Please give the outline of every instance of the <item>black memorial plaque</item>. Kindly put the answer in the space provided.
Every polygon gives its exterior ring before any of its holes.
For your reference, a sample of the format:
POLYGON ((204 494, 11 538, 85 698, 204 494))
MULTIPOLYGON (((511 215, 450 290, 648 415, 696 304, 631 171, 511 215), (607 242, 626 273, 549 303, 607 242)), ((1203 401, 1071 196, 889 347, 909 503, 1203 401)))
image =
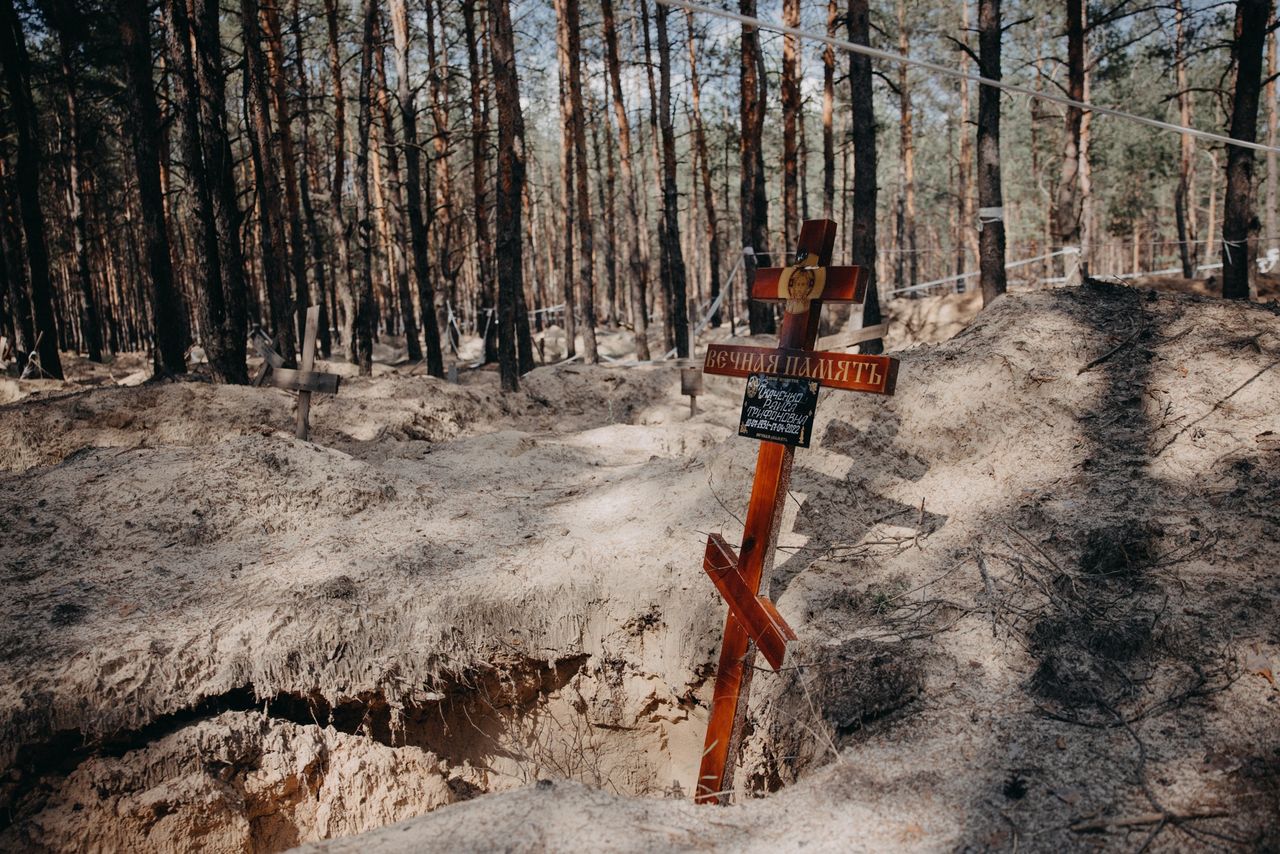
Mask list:
POLYGON ((800 447, 809 447, 812 427, 820 384, 815 380, 779 376, 768 374, 752 374, 748 376, 740 420, 739 435, 800 447))

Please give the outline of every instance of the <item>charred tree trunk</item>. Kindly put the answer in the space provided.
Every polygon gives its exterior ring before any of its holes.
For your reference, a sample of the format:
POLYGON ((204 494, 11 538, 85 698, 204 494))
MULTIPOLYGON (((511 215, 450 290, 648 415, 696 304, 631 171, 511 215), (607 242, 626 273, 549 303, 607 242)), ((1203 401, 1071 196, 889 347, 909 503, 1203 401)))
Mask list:
POLYGON ((359 374, 367 376, 372 375, 372 349, 376 319, 373 285, 374 222, 369 190, 369 166, 372 125, 372 83, 373 43, 377 12, 377 0, 364 0, 358 97, 358 110, 354 185, 356 200, 356 230, 358 254, 358 301, 356 311, 356 331, 359 374))
MULTIPOLYGON (((487 98, 483 89, 482 70, 478 48, 485 29, 476 27, 476 4, 463 1, 462 6, 465 39, 467 44, 469 71, 469 91, 471 115, 472 187, 479 287, 478 306, 482 313, 496 310, 496 301, 493 262, 493 248, 490 241, 488 221, 488 182, 487 178, 489 119, 487 98)), ((497 323, 490 323, 485 331, 484 350, 484 363, 498 362, 497 323)))
MULTIPOLYGON (((574 155, 578 233, 578 272, 583 320, 584 361, 594 364, 598 361, 596 334, 594 274, 594 240, 587 155, 581 71, 580 16, 578 0, 561 0, 561 8, 567 23, 567 43, 568 61, 567 78, 570 114, 570 124, 574 155)), ((667 12, 663 6, 660 15, 667 12)))
POLYGON ((611 130, 607 122, 607 115, 600 115, 593 99, 590 103, 590 113, 599 117, 591 126, 593 154, 597 176, 597 200, 601 210, 605 234, 604 247, 604 265, 607 287, 606 294, 605 323, 609 328, 616 327, 618 320, 617 264, 616 249, 617 239, 614 197, 616 174, 613 157, 611 130), (606 144, 602 146, 599 139, 600 131, 606 135, 606 144), (607 159, 607 166, 602 160, 602 148, 607 159))
MULTIPOLYGON (((1181 262, 1184 278, 1195 277, 1198 257, 1196 218, 1196 194, 1194 188, 1194 169, 1195 147, 1194 137, 1189 134, 1181 134, 1179 180, 1174 196, 1176 221, 1181 262)), ((1175 0, 1174 8, 1176 21, 1175 40, 1175 76, 1178 93, 1179 117, 1183 126, 1190 127, 1192 118, 1192 93, 1189 89, 1188 75, 1186 65, 1186 44, 1185 11, 1181 0, 1175 0)))
MULTIPOLYGON (((1066 106, 1061 172, 1057 192, 1054 226, 1054 251, 1069 245, 1079 245, 1081 221, 1080 170, 1080 152, 1083 112, 1078 106, 1066 106)), ((1067 71, 1068 75, 1067 96, 1077 102, 1085 99, 1084 12, 1084 0, 1066 0, 1066 27, 1068 47, 1067 71)), ((1060 255, 1055 261, 1055 269, 1061 275, 1062 263, 1060 255)))
MULTIPOLYGON (((768 237, 767 196, 762 153, 764 119, 766 111, 767 83, 758 32, 744 23, 741 34, 740 91, 740 116, 741 128, 740 151, 740 208, 743 244, 758 253, 768 253, 768 237)), ((750 334, 772 333, 775 329, 775 316, 770 304, 750 300, 747 293, 750 334)), ((752 253, 744 258, 744 282, 753 281, 756 264, 752 253)), ((756 16, 756 0, 740 0, 739 10, 743 16, 756 16)))
MULTIPOLYGON (((835 54, 831 44, 826 44, 823 51, 823 109, 822 113, 823 133, 822 141, 823 151, 823 217, 829 219, 835 218, 835 165, 834 144, 835 54)), ((827 35, 832 38, 836 37, 838 18, 838 8, 836 0, 828 0, 827 13, 827 35)))
POLYGON ((491 53, 499 126, 497 195, 496 199, 497 247, 499 368, 503 391, 517 391, 519 383, 520 366, 516 324, 522 319, 527 330, 527 315, 520 316, 523 300, 522 196, 525 180, 524 131, 514 51, 514 40, 508 0, 494 0, 489 16, 491 53))
MULTIPOLYGON (((686 19, 689 27, 688 50, 690 68, 691 104, 694 128, 694 143, 699 164, 705 213, 711 300, 717 299, 720 293, 721 259, 716 203, 711 171, 709 148, 701 108, 701 94, 696 58, 698 50, 693 35, 693 13, 688 10, 686 19)), ((712 328, 718 328, 723 320, 721 310, 716 310, 709 321, 712 328)))
POLYGON ((305 330, 307 310, 311 302, 306 270, 307 248, 304 234, 298 182, 298 172, 292 130, 291 110, 286 93, 282 29, 276 0, 270 0, 261 10, 261 32, 265 37, 271 98, 276 117, 276 136, 283 181, 285 213, 288 229, 288 269, 293 288, 293 300, 295 311, 293 322, 298 336, 305 330))
POLYGON ((213 377, 219 382, 244 383, 249 379, 245 360, 247 291, 239 230, 242 217, 236 203, 232 152, 227 134, 224 84, 216 5, 206 0, 164 0, 174 101, 181 113, 183 157, 185 161, 196 227, 190 249, 190 274, 198 304, 204 347, 213 377))
POLYGON ((679 209, 674 123, 670 101, 671 77, 670 49, 667 25, 671 7, 659 5, 656 11, 656 17, 660 70, 659 97, 659 112, 663 159, 663 195, 664 201, 661 237, 665 245, 663 258, 667 268, 663 277, 669 282, 671 297, 669 309, 672 313, 672 326, 677 357, 684 358, 690 356, 690 346, 687 307, 687 276, 681 245, 678 219, 679 209))
MULTIPOLYGON (((406 222, 405 183, 400 164, 400 144, 392 117, 391 96, 386 76, 384 39, 380 37, 377 45, 375 65, 378 92, 377 103, 385 142, 387 170, 391 202, 384 207, 388 213, 393 237, 388 263, 394 267, 396 294, 406 345, 407 357, 414 362, 422 362, 423 355, 409 281, 409 248, 410 238, 406 222)), ((393 36, 399 45, 399 30, 394 21, 398 4, 393 2, 391 6, 393 21, 393 36)), ((406 152, 415 147, 416 141, 406 135, 405 142, 406 152)), ((399 69, 399 50, 397 46, 397 69, 399 69)))
POLYGON ((75 264, 74 274, 81 342, 91 362, 103 362, 102 322, 94 289, 90 260, 90 240, 88 235, 86 194, 89 188, 81 115, 79 74, 75 64, 75 40, 83 24, 76 9, 66 0, 58 0, 53 6, 52 21, 57 32, 60 69, 64 86, 65 124, 68 146, 67 205, 75 264))
POLYGON ((5 159, 0 157, 0 196, 5 202, 0 208, 0 261, 7 269, 8 303, 13 329, 11 344, 15 357, 25 359, 32 349, 36 338, 30 293, 27 283, 26 267, 21 256, 21 224, 19 210, 21 206, 16 196, 5 159))
MULTIPOLYGON (((653 172, 649 180, 659 185, 663 171, 659 123, 658 116, 659 100, 654 77, 654 65, 649 25, 648 0, 637 0, 643 51, 643 65, 649 94, 648 105, 649 129, 653 160, 653 172)), ((668 351, 675 347, 674 311, 673 304, 674 300, 670 275, 670 260, 667 254, 668 245, 663 236, 664 226, 660 215, 658 233, 659 263, 659 286, 658 294, 661 298, 662 315, 663 319, 664 349, 668 351)), ((641 199, 647 210, 647 195, 641 199)), ((647 240, 643 246, 650 246, 647 240)))
MULTIPOLYGON (((452 151, 452 131, 448 111, 446 85, 449 73, 447 52, 443 49, 444 27, 440 26, 442 46, 438 52, 436 44, 436 10, 433 0, 426 5, 427 35, 433 118, 435 127, 434 144, 436 173, 436 210, 433 218, 436 228, 436 253, 439 272, 444 279, 444 290, 451 304, 458 305, 457 281, 464 253, 458 247, 458 224, 453 214, 452 172, 450 158, 452 151)), ((441 323, 445 318, 441 315, 436 322, 441 323)), ((447 330, 447 334, 454 335, 453 330, 447 330)))
POLYGON ((647 334, 648 323, 647 310, 647 269, 641 255, 640 240, 646 228, 640 214, 637 182, 633 166, 633 152, 629 121, 623 98, 617 36, 612 0, 601 0, 608 70, 616 120, 618 124, 619 156, 630 227, 627 251, 631 286, 631 307, 637 360, 645 361, 650 358, 647 334))
POLYGON ((12 0, 0 0, 0 63, 3 67, 17 139, 16 181, 23 230, 25 237, 30 294, 36 333, 40 337, 39 358, 42 369, 50 376, 61 379, 63 375, 58 350, 58 330, 55 325, 52 282, 50 276, 44 217, 39 198, 40 154, 36 139, 38 131, 30 86, 30 61, 21 25, 12 0))
MULTIPOLYGON (((1223 297, 1237 299, 1255 299, 1257 295, 1254 274, 1258 220, 1253 208, 1254 152, 1247 147, 1228 145, 1222 233, 1223 297)), ((1256 140, 1263 48, 1268 20, 1273 4, 1268 0, 1238 0, 1232 49, 1232 58, 1237 69, 1232 106, 1230 133, 1232 138, 1249 142, 1256 140)))
POLYGON ((332 238, 337 247, 338 263, 335 273, 337 297, 342 306, 341 329, 341 342, 347 361, 356 365, 359 360, 355 328, 358 313, 356 287, 351 275, 350 251, 350 234, 343 208, 343 195, 346 163, 345 146, 346 129, 342 63, 339 48, 338 24, 336 0, 324 0, 328 38, 328 53, 333 101, 333 162, 330 186, 330 214, 332 238))
POLYGON ((162 129, 153 81, 149 14, 147 0, 123 0, 117 9, 125 83, 123 96, 129 138, 132 142, 134 167, 138 183, 140 222, 150 286, 148 293, 153 321, 153 362, 155 375, 178 375, 186 372, 185 351, 187 346, 182 299, 175 285, 160 168, 160 157, 162 129))
MULTIPOLYGON (((959 82, 959 160, 957 166, 957 194, 958 232, 955 249, 955 275, 961 275, 967 272, 968 257, 965 250, 972 251, 974 258, 979 254, 977 233, 974 227, 974 200, 972 190, 973 152, 973 140, 969 128, 972 121, 969 81, 963 78, 959 82)), ((961 72, 969 73, 970 56, 967 52, 971 22, 969 7, 970 0, 961 0, 961 37, 966 49, 959 52, 961 72)), ((960 289, 964 290, 964 280, 960 280, 960 289)))
MULTIPOLYGON (((898 288, 913 287, 918 283, 918 267, 914 154, 914 112, 907 64, 898 64, 898 90, 900 105, 898 231, 896 245, 896 284, 898 288)), ((910 33, 905 14, 905 0, 898 0, 899 54, 910 55, 910 33)))
MULTIPOLYGON (((979 90, 978 125, 978 190, 980 207, 990 210, 1002 210, 1003 205, 999 141, 1000 121, 999 89, 983 85, 979 90)), ((984 307, 1006 292, 1005 257, 1005 229, 1003 216, 983 216, 980 238, 980 278, 984 307)), ((1002 33, 1000 0, 979 0, 978 11, 979 39, 979 63, 982 76, 996 80, 1001 79, 1001 43, 1002 33)))
MULTIPOLYGON (((417 126, 417 112, 414 95, 409 83, 409 29, 405 0, 391 0, 391 13, 395 53, 395 64, 402 125, 405 139, 405 193, 414 273, 420 304, 420 317, 426 345, 427 370, 431 376, 444 377, 442 349, 435 310, 435 297, 428 256, 427 227, 423 220, 422 199, 422 186, 417 126)), ((469 3, 465 5, 469 19, 474 15, 469 3)))
POLYGON ((285 246, 281 189, 275 162, 266 62, 262 50, 258 0, 241 0, 243 44, 245 60, 245 84, 247 105, 251 115, 249 139, 258 201, 258 239, 264 279, 264 289, 267 293, 274 336, 279 353, 287 363, 296 363, 297 350, 292 301, 286 276, 284 260, 285 246))
POLYGON ((567 0, 554 0, 557 19, 557 47, 559 98, 561 121, 561 149, 560 170, 561 208, 562 214, 560 284, 561 297, 564 302, 564 329, 566 345, 565 356, 570 357, 576 356, 576 309, 574 247, 574 235, 576 221, 574 195, 574 164, 576 152, 574 143, 573 110, 570 98, 569 68, 570 64, 570 26, 566 9, 567 0))
POLYGON ((311 111, 308 77, 303 60, 304 54, 301 23, 300 0, 292 0, 290 27, 294 45, 298 92, 301 105, 300 118, 302 153, 298 163, 299 198, 308 236, 308 244, 317 301, 321 308, 319 321, 318 342, 321 353, 327 358, 332 354, 332 340, 330 331, 334 318, 335 308, 328 297, 330 277, 326 269, 324 245, 311 196, 312 158, 310 115, 311 111))
MULTIPOLYGON (((850 58, 851 131, 854 154, 853 218, 851 225, 852 239, 852 263, 867 270, 869 281, 863 311, 863 327, 878 325, 882 321, 877 284, 876 250, 877 170, 876 138, 871 61, 863 54, 851 53, 850 58)), ((869 0, 849 0, 846 24, 850 42, 870 46, 869 0)), ((875 338, 862 344, 859 351, 873 354, 883 352, 883 339, 875 338)))
MULTIPOLYGON (((797 160, 797 128, 800 110, 800 92, 797 71, 797 37, 787 33, 783 38, 783 45, 780 96, 783 119, 783 243, 787 250, 794 246, 799 227, 797 160)), ((788 27, 798 28, 800 23, 800 0, 783 0, 782 16, 783 24, 788 27)))

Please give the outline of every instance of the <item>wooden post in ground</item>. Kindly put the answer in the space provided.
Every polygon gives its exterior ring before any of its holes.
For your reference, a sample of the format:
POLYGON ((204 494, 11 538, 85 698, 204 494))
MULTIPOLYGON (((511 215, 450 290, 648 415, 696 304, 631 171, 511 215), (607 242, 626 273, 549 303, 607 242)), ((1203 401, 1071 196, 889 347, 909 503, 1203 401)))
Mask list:
MULTIPOLYGON (((300 370, 304 372, 311 372, 314 367, 314 360, 318 327, 319 306, 312 306, 307 309, 306 316, 303 348, 300 361, 300 370)), ((309 418, 312 392, 308 390, 299 390, 297 409, 296 438, 307 440, 309 436, 309 418)))

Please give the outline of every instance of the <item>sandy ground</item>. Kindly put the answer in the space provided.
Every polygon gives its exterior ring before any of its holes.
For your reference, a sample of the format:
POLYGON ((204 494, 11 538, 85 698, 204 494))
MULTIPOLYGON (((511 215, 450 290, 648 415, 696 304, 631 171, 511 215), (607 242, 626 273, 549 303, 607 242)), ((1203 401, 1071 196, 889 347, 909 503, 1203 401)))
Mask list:
MULTIPOLYGON (((757 673, 736 806, 710 809, 689 804, 724 609, 699 568, 707 531, 739 538, 756 445, 733 435, 742 382, 712 377, 692 419, 675 368, 558 366, 535 370, 517 395, 501 395, 491 371, 464 372, 460 386, 387 367, 313 406, 314 443, 293 440, 288 393, 193 383, 42 389, 0 409, 0 565, 0 754, 5 850, 277 851, 300 843, 361 852, 440 850, 937 850, 1264 849, 1280 847, 1280 546, 1280 320, 1275 309, 1105 285, 1005 297, 948 342, 906 349, 895 398, 823 391, 813 448, 799 452, 770 595, 800 635, 785 673, 757 673)), ((945 298, 936 298, 933 324, 957 323, 945 298)))

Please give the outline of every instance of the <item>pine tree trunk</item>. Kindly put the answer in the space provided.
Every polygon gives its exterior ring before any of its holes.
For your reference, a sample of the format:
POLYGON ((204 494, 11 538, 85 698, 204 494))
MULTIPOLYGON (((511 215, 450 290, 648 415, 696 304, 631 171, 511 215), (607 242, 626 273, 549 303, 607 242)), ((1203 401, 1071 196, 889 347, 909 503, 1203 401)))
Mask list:
POLYGON ((74 275, 78 300, 78 315, 82 344, 91 362, 102 363, 103 357, 102 322, 94 289, 90 260, 90 240, 88 235, 86 194, 88 187, 80 108, 79 76, 73 56, 75 51, 74 34, 84 24, 76 19, 78 14, 68 0, 58 0, 53 6, 52 21, 57 32, 60 67, 64 88, 65 122, 68 146, 67 206, 75 265, 74 275))
POLYGON ((593 154, 597 179, 597 200, 602 213, 605 235, 603 256, 607 290, 604 322, 608 328, 616 327, 618 319, 616 210, 614 202, 616 179, 616 171, 613 158, 611 128, 608 123, 607 114, 601 114, 593 99, 589 102, 590 114, 598 117, 591 123, 593 154), (601 131, 606 136, 606 143, 602 146, 599 139, 601 131), (607 158, 607 165, 602 161, 607 158))
MULTIPOLYGON (((459 248, 458 225, 453 214, 452 170, 450 161, 452 129, 450 125, 445 85, 450 73, 446 51, 437 49, 436 36, 436 8, 433 1, 426 4, 427 35, 433 117, 435 128, 434 143, 436 174, 436 212, 433 218, 436 226, 436 252, 439 274, 444 278, 444 293, 450 304, 458 305, 457 282, 464 252, 459 248)), ((444 326, 447 319, 442 299, 437 295, 437 323, 444 326)), ((442 25, 440 34, 442 49, 446 35, 442 25)), ((453 335, 453 330, 447 330, 447 334, 453 335)))
MULTIPOLYGON (((1189 134, 1181 134, 1179 179, 1175 194, 1175 215, 1183 277, 1195 278, 1198 256, 1196 218, 1196 194, 1194 190, 1194 169, 1195 147, 1194 137, 1189 134)), ((1179 118, 1183 126, 1191 127, 1192 115, 1192 94, 1189 90, 1186 56, 1185 12, 1182 0, 1175 0, 1176 29, 1175 34, 1175 76, 1178 92, 1179 118)))
POLYGON ((350 247, 350 234, 343 208, 343 196, 346 160, 345 149, 346 122, 342 64, 338 38, 337 0, 325 0, 329 62, 333 101, 333 164, 330 185, 330 214, 332 239, 337 248, 338 264, 335 273, 337 299, 342 308, 340 333, 342 347, 348 361, 353 364, 359 363, 355 326, 358 312, 356 286, 351 274, 350 247))
POLYGON ((317 173, 312 167, 313 161, 310 120, 311 107, 308 78, 305 65, 301 23, 300 0, 292 0, 290 28, 293 36, 299 101, 302 105, 300 116, 302 154, 298 163, 299 196, 308 238, 308 245, 317 300, 321 308, 317 341, 320 351, 325 358, 330 357, 332 350, 331 327, 334 321, 335 307, 329 297, 329 283, 332 279, 326 268, 324 244, 311 196, 312 176, 317 173))
POLYGON ((647 270, 641 255, 640 239, 646 228, 640 214, 637 183, 633 165, 633 154, 630 125, 623 99, 617 35, 612 0, 601 0, 607 63, 615 115, 618 126, 619 156, 629 221, 627 256, 631 285, 631 306, 636 358, 642 361, 650 359, 648 340, 647 294, 648 284, 647 270))
POLYGON ((37 139, 36 117, 30 89, 30 61, 23 32, 12 0, 0 0, 0 62, 3 66, 11 114, 17 137, 16 179, 23 232, 25 236, 30 296, 34 317, 36 334, 40 337, 39 358, 42 369, 50 376, 61 379, 63 375, 59 355, 58 329, 55 325, 52 282, 50 275, 44 216, 39 197, 40 155, 37 139))
POLYGON ((274 160, 275 149, 271 118, 266 62, 262 51, 258 0, 241 0, 246 96, 251 116, 249 139, 257 191, 259 252, 261 256, 265 290, 269 299, 270 314, 277 351, 288 364, 296 364, 297 352, 293 307, 284 265, 285 242, 279 178, 274 160))
MULTIPOLYGON (((413 91, 409 83, 409 28, 405 0, 391 0, 391 10, 399 104, 405 139, 405 197, 414 273, 420 304, 420 317, 426 345, 427 370, 431 376, 444 377, 442 348, 435 310, 435 296, 428 256, 427 227, 423 219, 420 159, 417 125, 417 110, 413 91)), ((475 15, 469 4, 465 4, 469 21, 475 15)), ((477 196, 477 207, 483 204, 477 196)), ((473 31, 470 27, 468 41, 473 31)))
MULTIPOLYGON (((900 145, 899 174, 900 178, 899 231, 897 248, 899 269, 897 287, 914 287, 918 281, 918 266, 914 161, 914 114, 908 70, 906 64, 898 64, 898 91, 900 103, 900 145), (904 278, 904 270, 908 275, 904 278)), ((905 15, 905 0, 898 0, 899 54, 910 55, 910 32, 905 15)))
MULTIPOLYGON (((1223 297, 1237 299, 1256 299, 1255 265, 1258 222, 1253 206, 1254 153, 1251 149, 1232 145, 1227 149, 1226 188, 1222 218, 1223 297)), ((1263 49, 1266 27, 1273 5, 1269 0, 1238 0, 1232 49, 1232 58, 1237 70, 1232 105, 1230 132, 1231 138, 1251 142, 1256 141, 1263 49)))
POLYGON ((125 106, 127 137, 132 143, 134 168, 138 184, 140 224, 146 256, 153 335, 153 362, 155 375, 180 375, 186 372, 185 351, 187 346, 183 318, 185 312, 180 294, 175 286, 160 169, 160 155, 162 130, 153 81, 149 14, 147 0, 121 0, 118 21, 126 85, 122 95, 125 106))
MULTIPOLYGON (((835 165, 834 142, 835 52, 831 45, 826 44, 823 51, 823 109, 822 113, 823 133, 823 217, 829 219, 835 218, 835 165)), ((836 0, 828 0, 827 11, 827 36, 837 38, 838 8, 836 0)))
POLYGON ((555 0, 554 4, 557 17, 557 54, 559 101, 561 122, 560 171, 560 210, 563 217, 561 235, 560 296, 564 303, 564 329, 566 345, 565 356, 570 357, 576 356, 576 311, 574 247, 576 218, 574 196, 575 143, 574 139, 573 112, 570 97, 570 25, 566 9, 567 0, 555 0))
POLYGON ((373 274, 374 227, 369 184, 370 150, 372 127, 372 105, 371 101, 373 50, 373 44, 377 13, 377 0, 364 0, 359 83, 357 92, 358 106, 354 184, 356 200, 356 238, 358 257, 356 327, 358 362, 360 375, 372 375, 372 349, 376 320, 373 274))
POLYGON ((656 11, 656 19, 660 67, 659 110, 663 158, 663 191, 664 205, 661 238, 666 246, 663 255, 667 268, 663 278, 670 283, 671 298, 668 308, 672 315, 672 325, 676 354, 680 359, 690 356, 690 345, 687 309, 687 275, 681 245, 678 219, 679 209, 674 123, 671 107, 671 72, 670 49, 667 27, 671 7, 659 5, 656 11))
MULTIPOLYGON (((851 126, 854 160, 853 213, 850 227, 852 238, 852 263, 866 270, 869 278, 862 322, 864 327, 879 325, 882 319, 878 295, 876 238, 877 180, 876 126, 870 57, 851 52, 849 73, 851 102, 851 126)), ((849 0, 846 22, 849 42, 870 46, 869 0, 849 0)), ((877 338, 863 343, 859 350, 864 353, 882 353, 884 348, 883 339, 877 338)))
MULTIPOLYGON (((594 272, 594 245, 593 222, 590 203, 590 189, 586 142, 584 106, 582 88, 579 0, 559 0, 566 23, 568 64, 567 73, 569 119, 574 153, 578 236, 578 274, 583 322, 582 331, 585 361, 593 364, 598 362, 596 334, 594 272)), ((666 12, 666 7, 661 7, 660 16, 666 12)))
MULTIPOLYGON (((393 267, 400 321, 404 332, 407 356, 411 362, 422 362, 423 355, 409 281, 408 246, 410 242, 406 224, 405 182, 400 165, 400 145, 392 117, 391 96, 385 70, 385 46, 379 38, 375 68, 378 89, 376 103, 385 139, 386 157, 386 172, 390 179, 388 188, 392 200, 385 208, 393 236, 388 262, 393 267)), ((398 3, 393 0, 391 7, 394 37, 399 44, 399 31, 395 21, 398 3)), ((406 135, 405 144, 406 153, 415 146, 416 141, 406 135)), ((399 73, 399 50, 397 49, 397 73, 399 73)))
MULTIPOLYGON (((1002 209, 1003 205, 999 140, 1000 124, 999 90, 983 85, 979 90, 978 123, 978 190, 980 206, 985 209, 1002 209)), ((1005 225, 1002 217, 988 216, 983 218, 980 236, 980 281, 984 307, 1006 292, 1005 255, 1005 225)), ((1002 33, 1000 0, 979 0, 978 10, 980 74, 995 81, 1001 79, 1001 43, 1002 33)))
MULTIPOLYGON (((794 246, 799 227, 799 218, 797 192, 797 127, 799 115, 800 94, 797 76, 797 38, 787 33, 783 38, 783 43, 780 97, 783 116, 783 162, 782 167, 783 189, 782 193, 783 215, 783 243, 788 251, 794 246)), ((783 0, 782 15, 783 25, 798 29, 800 22, 800 0, 783 0)))
POLYGON ((498 175, 496 201, 497 250, 499 369, 503 391, 518 390, 521 364, 517 346, 517 320, 523 316, 527 330, 527 314, 523 313, 523 260, 522 197, 525 180, 525 159, 523 118, 520 104, 509 0, 493 0, 490 12, 490 45, 498 119, 498 175))
MULTIPOLYGON (((709 298, 713 301, 719 297, 721 282, 721 257, 716 204, 711 172, 709 148, 701 107, 701 94, 696 57, 701 45, 695 46, 693 35, 693 13, 688 10, 686 19, 689 26, 688 52, 689 58, 692 114, 694 129, 694 143, 699 163, 706 223, 710 288, 709 298)), ((722 322, 722 311, 718 309, 711 315, 710 326, 718 329, 722 322)))
MULTIPOLYGON (((768 229, 767 198, 762 151, 764 122, 766 113, 767 85, 763 56, 759 44, 759 33, 753 28, 744 24, 741 31, 740 92, 740 209, 743 245, 760 254, 768 253, 768 229)), ((751 334, 772 333, 776 328, 773 308, 770 304, 749 300, 749 285, 747 291, 749 326, 751 334)), ((754 278, 756 263, 753 254, 744 258, 744 281, 750 283, 754 278)), ((756 17, 756 0, 740 0, 739 11, 743 16, 756 17)))
POLYGON ((288 260, 289 276, 293 286, 294 322, 298 336, 305 330, 307 309, 312 304, 307 277, 307 247, 304 232, 299 192, 298 173, 292 130, 292 116, 286 90, 282 29, 276 0, 272 0, 261 8, 261 29, 266 41, 268 78, 276 120, 276 138, 283 175, 284 203, 288 229, 288 260))
MULTIPOLYGON (((1264 214, 1264 232, 1265 240, 1262 248, 1269 250, 1277 247, 1280 243, 1277 239, 1277 205, 1280 189, 1277 185, 1280 180, 1280 171, 1277 167, 1277 156, 1275 151, 1268 151, 1266 155, 1266 192, 1264 214)), ((1277 32, 1272 30, 1268 41, 1267 60, 1267 84, 1264 90, 1264 99, 1267 105, 1267 145, 1274 148, 1277 141, 1278 120, 1276 95, 1277 91, 1277 32)))
MULTIPOLYGON (((1057 192, 1053 239, 1055 251, 1067 246, 1078 246, 1080 241, 1081 211, 1080 184, 1080 139, 1083 113, 1080 107, 1066 106, 1061 171, 1057 192)), ((1084 16, 1084 0, 1066 0, 1066 28, 1068 47, 1067 71, 1068 75, 1067 96, 1077 102, 1085 99, 1084 16)), ((1055 272, 1062 275, 1063 263, 1060 256, 1055 261, 1055 272)))
POLYGON ((26 266, 21 257, 21 236, 20 205, 4 158, 0 158, 0 197, 5 204, 0 205, 0 263, 7 268, 8 302, 12 325, 11 347, 16 358, 22 360, 31 352, 36 338, 30 292, 27 286, 26 266))
POLYGON ((196 232, 190 244, 190 275, 197 303, 204 348, 214 381, 245 384, 249 378, 245 360, 247 291, 239 231, 242 216, 236 204, 233 159, 227 134, 224 83, 216 6, 207 0, 164 0, 174 102, 181 113, 182 153, 189 179, 196 232))
MULTIPOLYGON (((642 37, 643 63, 649 96, 648 103, 648 128, 652 154, 653 174, 641 182, 643 186, 660 186, 663 169, 658 113, 659 101, 655 79, 649 24, 648 0, 637 0, 637 9, 642 37)), ((675 347, 675 338, 672 282, 670 276, 670 260, 667 254, 668 245, 663 236, 663 224, 659 216, 658 240, 659 256, 659 287, 656 296, 660 296, 663 321, 663 349, 669 351, 675 347)), ((645 221, 648 222, 647 208, 648 198, 648 194, 641 198, 645 209, 645 221)), ((650 244, 647 239, 644 244, 646 251, 650 244)), ((654 299, 655 294, 651 293, 649 298, 654 299)))
MULTIPOLYGON (((967 272, 968 260, 966 250, 971 251, 976 260, 978 253, 978 235, 974 225, 974 200, 972 190, 973 152, 973 139, 969 130, 972 120, 969 81, 963 78, 959 81, 959 159, 957 167, 958 222, 959 238, 956 242, 955 276, 967 272)), ((969 43, 968 33, 971 25, 969 5, 970 0, 961 0, 961 30, 960 37, 967 47, 969 43)), ((969 72, 970 56, 963 50, 959 52, 960 70, 965 73, 969 72)), ((963 279, 958 290, 964 291, 963 279)))
MULTIPOLYGON (((465 39, 467 44, 469 71, 469 91, 471 115, 472 187, 480 299, 479 306, 482 312, 495 310, 496 301, 493 262, 493 248, 489 234, 487 179, 489 118, 486 93, 483 87, 482 69, 478 47, 486 29, 482 26, 477 32, 475 3, 463 2, 462 6, 465 39)), ((498 362, 497 324, 489 324, 484 343, 484 363, 498 362)))

